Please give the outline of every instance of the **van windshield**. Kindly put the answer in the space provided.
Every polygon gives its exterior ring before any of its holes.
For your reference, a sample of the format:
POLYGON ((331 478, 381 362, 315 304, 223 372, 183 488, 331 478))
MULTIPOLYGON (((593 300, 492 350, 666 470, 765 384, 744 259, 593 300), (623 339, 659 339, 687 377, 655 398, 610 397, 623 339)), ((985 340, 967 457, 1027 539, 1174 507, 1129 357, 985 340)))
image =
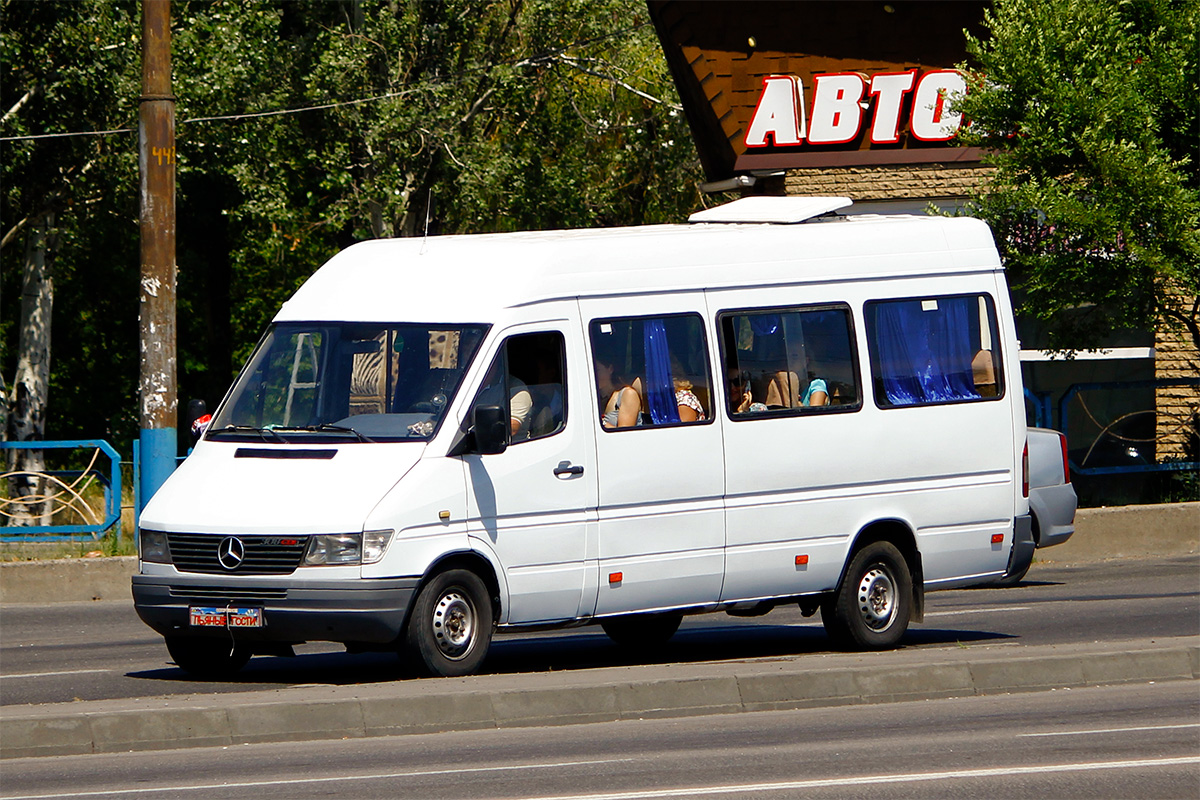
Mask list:
POLYGON ((205 438, 281 442, 298 440, 385 441, 429 439, 437 430, 488 327, 484 325, 324 323, 283 323, 274 325, 260 343, 210 425, 205 438))

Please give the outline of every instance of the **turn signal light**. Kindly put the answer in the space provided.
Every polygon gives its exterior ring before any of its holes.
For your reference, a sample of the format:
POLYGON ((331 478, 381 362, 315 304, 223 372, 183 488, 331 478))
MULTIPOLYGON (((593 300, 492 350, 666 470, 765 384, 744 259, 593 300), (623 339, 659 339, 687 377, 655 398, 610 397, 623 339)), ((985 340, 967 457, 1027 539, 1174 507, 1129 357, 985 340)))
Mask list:
POLYGON ((991 544, 1002 544, 1004 540, 1004 534, 993 534, 991 538, 991 544))
POLYGON ((805 555, 797 555, 795 558, 795 566, 803 566, 809 564, 809 557, 806 553, 805 555))
POLYGON ((615 584, 621 582, 623 578, 623 572, 615 572, 609 574, 608 579, 610 584, 615 584))

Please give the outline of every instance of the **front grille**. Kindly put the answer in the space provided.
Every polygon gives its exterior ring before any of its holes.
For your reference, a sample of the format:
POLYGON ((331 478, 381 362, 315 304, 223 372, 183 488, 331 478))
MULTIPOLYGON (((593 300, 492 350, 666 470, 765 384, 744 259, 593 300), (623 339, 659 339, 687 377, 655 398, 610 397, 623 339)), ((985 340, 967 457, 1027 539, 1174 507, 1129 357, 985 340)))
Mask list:
POLYGON ((188 599, 254 600, 287 599, 287 588, 273 587, 184 586, 170 586, 169 591, 171 596, 188 599))
POLYGON ((230 536, 176 533, 168 533, 167 537, 173 564, 181 572, 240 575, 290 574, 298 567, 308 545, 307 537, 230 536), (230 538, 235 538, 243 545, 242 559, 232 570, 222 565, 218 558, 219 548, 222 542, 230 538))

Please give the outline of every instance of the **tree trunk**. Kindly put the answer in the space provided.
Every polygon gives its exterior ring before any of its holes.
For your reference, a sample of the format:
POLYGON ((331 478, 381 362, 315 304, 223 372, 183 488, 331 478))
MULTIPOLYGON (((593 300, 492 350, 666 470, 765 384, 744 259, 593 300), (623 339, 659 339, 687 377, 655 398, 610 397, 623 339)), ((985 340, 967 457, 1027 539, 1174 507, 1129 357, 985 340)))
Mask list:
MULTIPOLYGON (((57 236, 53 229, 54 215, 48 212, 31 228, 27 241, 22 289, 18 361, 12 390, 9 420, 11 439, 15 441, 36 441, 44 439, 46 410, 48 401, 53 295, 52 265, 57 236)), ((45 517, 51 509, 41 499, 47 488, 44 476, 16 475, 10 479, 10 498, 19 502, 9 506, 11 526, 30 526, 50 523, 45 517)), ((44 451, 38 450, 12 450, 11 470, 16 472, 42 473, 45 468, 44 451)))

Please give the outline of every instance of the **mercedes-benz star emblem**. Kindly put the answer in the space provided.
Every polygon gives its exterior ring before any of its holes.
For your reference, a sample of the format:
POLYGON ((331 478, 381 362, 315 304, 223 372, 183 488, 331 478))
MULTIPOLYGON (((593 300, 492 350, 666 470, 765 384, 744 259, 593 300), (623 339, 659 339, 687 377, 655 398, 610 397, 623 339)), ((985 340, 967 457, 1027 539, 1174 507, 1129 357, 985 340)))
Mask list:
POLYGON ((245 550, 243 542, 236 537, 227 537, 220 542, 217 549, 217 559, 221 566, 228 570, 234 570, 242 564, 245 556, 245 550))

